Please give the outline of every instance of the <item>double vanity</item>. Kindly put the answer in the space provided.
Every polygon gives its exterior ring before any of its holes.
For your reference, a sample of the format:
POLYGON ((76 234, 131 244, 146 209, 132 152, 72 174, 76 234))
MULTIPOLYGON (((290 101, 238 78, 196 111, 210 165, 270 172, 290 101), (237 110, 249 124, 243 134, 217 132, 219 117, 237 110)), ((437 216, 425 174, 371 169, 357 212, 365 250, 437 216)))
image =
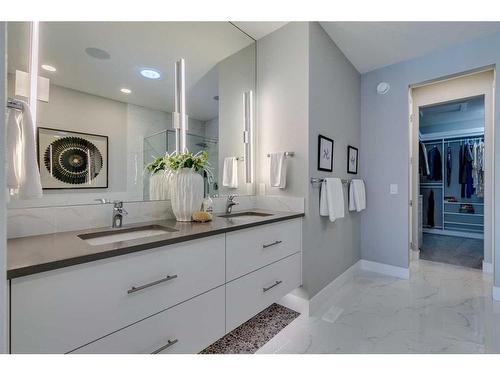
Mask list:
POLYGON ((168 220, 126 226, 122 228, 66 232, 12 239, 8 242, 8 277, 10 281, 10 353, 197 353, 294 289, 301 285, 302 213, 253 210, 217 216, 209 223, 184 223, 168 220))

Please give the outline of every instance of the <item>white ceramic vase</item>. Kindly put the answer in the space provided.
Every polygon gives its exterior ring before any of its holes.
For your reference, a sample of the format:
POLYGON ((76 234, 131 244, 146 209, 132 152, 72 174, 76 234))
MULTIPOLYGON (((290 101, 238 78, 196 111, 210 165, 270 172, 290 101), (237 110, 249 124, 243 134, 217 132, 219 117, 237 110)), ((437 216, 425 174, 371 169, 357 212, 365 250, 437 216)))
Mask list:
POLYGON ((149 194, 150 200, 169 200, 171 196, 171 190, 173 174, 169 171, 160 171, 150 176, 149 185, 149 194))
POLYGON ((189 168, 184 168, 172 173, 171 194, 171 201, 172 209, 177 221, 191 221, 193 212, 200 210, 203 199, 203 193, 204 189, 202 176, 189 168))

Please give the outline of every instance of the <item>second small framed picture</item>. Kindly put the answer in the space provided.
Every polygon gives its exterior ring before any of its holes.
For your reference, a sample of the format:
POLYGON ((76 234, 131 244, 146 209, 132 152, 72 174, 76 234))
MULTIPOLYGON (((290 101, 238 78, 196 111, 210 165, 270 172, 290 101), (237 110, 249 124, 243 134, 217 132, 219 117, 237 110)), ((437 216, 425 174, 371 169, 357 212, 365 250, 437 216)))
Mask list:
POLYGON ((348 146, 347 151, 347 173, 352 174, 357 174, 358 172, 358 148, 352 146, 348 146))

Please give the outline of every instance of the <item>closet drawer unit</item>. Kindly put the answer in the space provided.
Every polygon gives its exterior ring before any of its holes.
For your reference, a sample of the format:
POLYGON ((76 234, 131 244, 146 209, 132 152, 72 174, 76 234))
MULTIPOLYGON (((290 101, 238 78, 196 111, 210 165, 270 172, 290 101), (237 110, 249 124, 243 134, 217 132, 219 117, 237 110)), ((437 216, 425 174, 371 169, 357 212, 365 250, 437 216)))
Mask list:
POLYGON ((300 286, 301 282, 301 253, 297 253, 288 257, 233 281, 226 285, 226 332, 229 332, 249 319, 273 303, 277 301, 294 289, 300 286))
POLYGON ((302 222, 300 218, 292 220, 244 230, 228 233, 226 236, 226 279, 229 281, 253 271, 301 250, 302 235, 302 222))
POLYGON ((199 352, 224 335, 224 287, 222 286, 128 327, 78 349, 72 353, 85 354, 151 354, 195 353, 199 352))
POLYGON ((225 283, 224 254, 224 234, 193 241, 172 245, 38 274, 12 280, 11 287, 11 344, 11 353, 62 353, 67 352, 160 311, 221 285, 225 283))

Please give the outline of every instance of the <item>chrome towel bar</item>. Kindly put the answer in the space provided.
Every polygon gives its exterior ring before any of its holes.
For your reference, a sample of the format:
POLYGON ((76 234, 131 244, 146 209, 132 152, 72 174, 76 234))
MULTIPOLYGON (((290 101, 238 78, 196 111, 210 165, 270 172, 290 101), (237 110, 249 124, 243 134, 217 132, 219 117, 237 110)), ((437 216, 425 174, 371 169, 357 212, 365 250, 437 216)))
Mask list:
MULTIPOLYGON (((296 154, 292 151, 286 151, 285 153, 284 151, 285 157, 292 157, 296 154)), ((269 157, 272 155, 269 153, 268 152, 267 157, 269 157)))
MULTIPOLYGON (((326 179, 324 178, 317 178, 311 177, 310 179, 310 183, 312 184, 317 183, 321 183, 326 179)), ((352 180, 346 179, 341 179, 342 184, 347 185, 352 180)))

